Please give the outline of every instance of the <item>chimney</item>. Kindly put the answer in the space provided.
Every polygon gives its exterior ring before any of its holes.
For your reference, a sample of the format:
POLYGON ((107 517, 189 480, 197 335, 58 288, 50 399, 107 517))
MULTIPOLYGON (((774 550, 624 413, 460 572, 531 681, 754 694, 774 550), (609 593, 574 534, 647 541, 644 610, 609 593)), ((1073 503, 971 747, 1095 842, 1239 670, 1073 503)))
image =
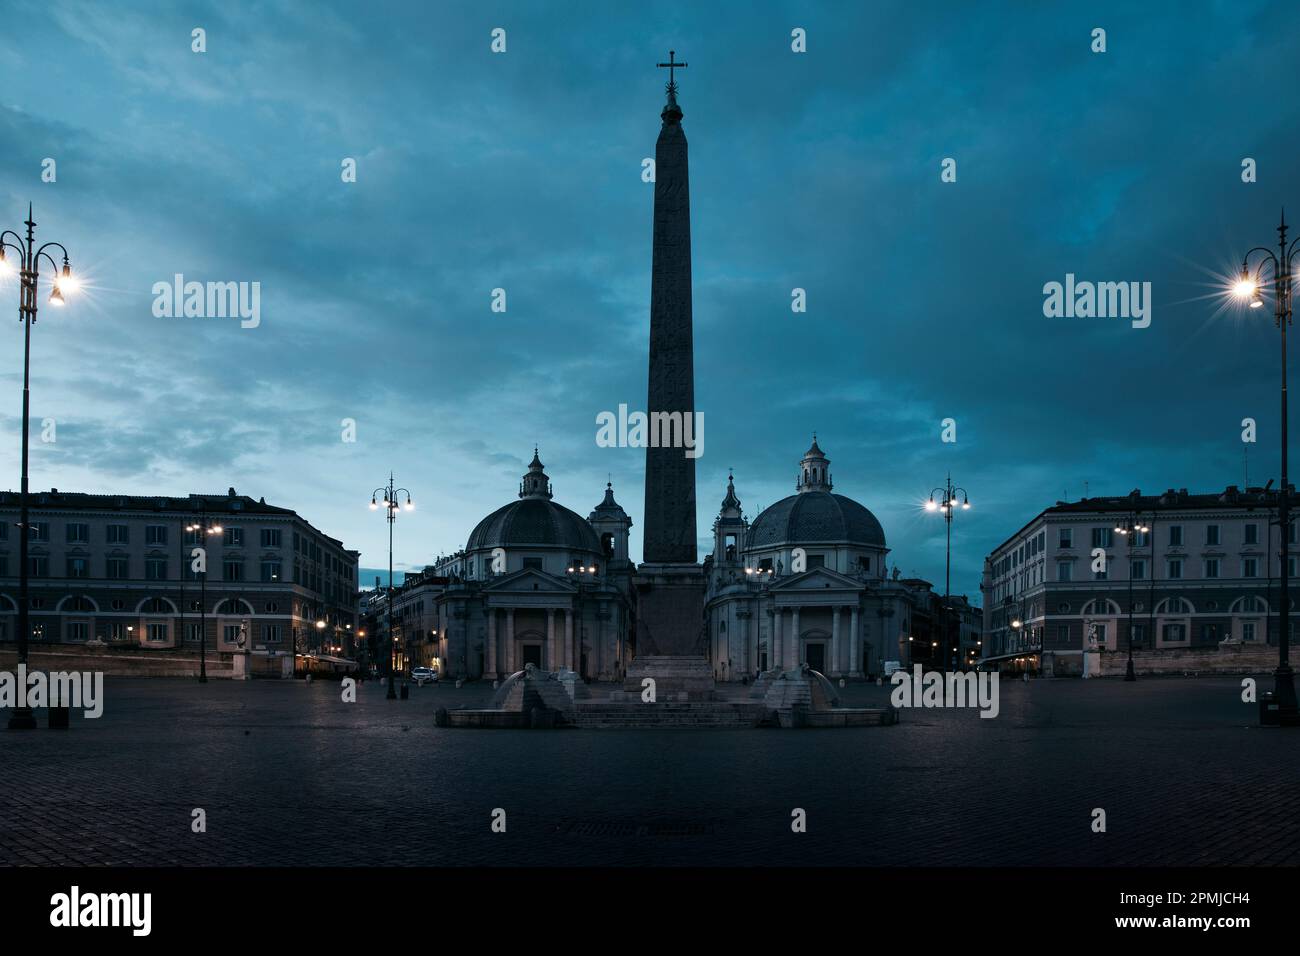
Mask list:
POLYGON ((233 486, 228 489, 228 496, 231 498, 237 497, 235 488, 233 486))

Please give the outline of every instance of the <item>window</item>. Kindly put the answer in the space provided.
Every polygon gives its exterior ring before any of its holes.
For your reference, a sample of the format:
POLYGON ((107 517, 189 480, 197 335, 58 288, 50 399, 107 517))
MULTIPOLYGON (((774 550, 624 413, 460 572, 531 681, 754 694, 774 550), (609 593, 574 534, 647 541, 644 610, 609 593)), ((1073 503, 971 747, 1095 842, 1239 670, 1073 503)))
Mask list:
POLYGON ((165 580, 167 577, 167 559, 158 557, 150 557, 145 560, 146 570, 146 579, 151 580, 165 580))
POLYGON ((1242 576, 1249 578, 1258 577, 1258 559, 1254 558, 1244 558, 1242 562, 1242 576))
POLYGON ((146 527, 146 545, 162 546, 167 544, 167 527, 164 525, 150 525, 146 527))
POLYGON ((1108 527, 1092 528, 1092 547, 1110 548, 1112 543, 1112 529, 1108 527))
POLYGON ((1216 524, 1211 524, 1206 526, 1206 540, 1205 542, 1207 546, 1216 546, 1220 544, 1220 526, 1216 524))
POLYGON ((1221 640, 1220 629, 1220 625, 1217 623, 1205 623, 1202 628, 1203 641, 1207 643, 1217 643, 1221 640))
POLYGON ((1219 559, 1215 558, 1205 560, 1205 578, 1219 578, 1219 559))
POLYGON ((1062 528, 1059 532, 1059 548, 1072 548, 1072 529, 1068 528, 1062 528))
POLYGON ((1058 644, 1064 646, 1068 646, 1070 639, 1070 629, 1068 625, 1061 625, 1057 627, 1058 640, 1058 644))
POLYGON ((200 640, 202 629, 202 624, 187 622, 186 625, 184 639, 187 643, 192 643, 197 644, 200 640))
POLYGON ((79 621, 67 622, 65 634, 67 641, 83 643, 87 641, 89 637, 89 626, 87 622, 79 621))
POLYGON ((244 580, 244 564, 242 560, 236 559, 226 559, 223 563, 223 580, 228 581, 240 581, 244 580))
POLYGON ((127 625, 123 622, 113 622, 109 624, 108 637, 110 641, 127 641, 130 635, 127 630, 127 625))
POLYGON ((1057 582, 1069 582, 1072 578, 1072 563, 1067 561, 1061 561, 1057 563, 1057 582))
POLYGON ((66 577, 71 578, 84 578, 88 576, 89 566, 89 562, 87 558, 81 557, 70 557, 66 559, 66 577))
POLYGON ((65 525, 66 543, 72 544, 77 543, 89 543, 89 525, 86 523, 70 523, 65 525))
POLYGON ((1171 525, 1169 528, 1169 546, 1181 546, 1183 543, 1182 526, 1178 525, 1171 525))
POLYGON ((759 570, 763 572, 768 572, 773 570, 773 560, 770 558, 765 558, 760 560, 759 566, 759 570))
POLYGON ((1296 526, 1294 522, 1290 522, 1288 529, 1288 540, 1290 544, 1296 544, 1296 526))
POLYGON ((33 555, 29 557, 29 575, 33 577, 49 577, 49 560, 47 556, 33 555))
POLYGON ((1180 623, 1168 623, 1163 626, 1163 640, 1168 643, 1171 642, 1182 642, 1187 641, 1185 624, 1180 623))
POLYGON ((1145 624, 1134 623, 1131 630, 1131 638, 1134 646, 1142 646, 1145 642, 1145 624))
POLYGON ((263 561, 261 564, 261 580, 264 582, 279 582, 281 579, 281 562, 277 561, 263 561))
POLYGON ((1145 560, 1134 560, 1130 562, 1130 573, 1132 578, 1136 580, 1141 580, 1145 578, 1145 560))
POLYGON ((1288 557, 1288 578, 1294 579, 1296 575, 1296 557, 1288 557))
POLYGON ((265 528, 261 530, 261 546, 264 548, 279 548, 281 545, 281 530, 265 528))
POLYGON ((168 625, 165 623, 148 623, 146 626, 146 640, 152 643, 165 643, 168 639, 168 625))
POLYGON ((1150 544, 1150 531, 1135 531, 1130 536, 1132 547, 1136 548, 1143 547, 1148 547, 1150 544))
POLYGON ((227 526, 224 530, 224 544, 228 547, 243 547, 243 529, 238 527, 233 527, 227 526))
POLYGON ((825 556, 822 554, 812 554, 807 556, 807 569, 825 567, 825 556))
POLYGON ((267 602, 265 607, 266 613, 274 614, 279 612, 278 603, 276 602, 267 602))
POLYGON ((1183 563, 1181 559, 1170 559, 1168 562, 1167 577, 1170 579, 1182 579, 1182 567, 1183 563))
POLYGON ((162 598, 154 597, 145 602, 144 607, 144 612, 151 614, 164 614, 171 613, 172 609, 171 604, 162 598))
POLYGON ((128 564, 128 559, 124 557, 109 557, 106 561, 106 576, 110 579, 125 579, 129 577, 128 564))
POLYGON ((125 600, 118 598, 116 598, 111 600, 111 608, 115 611, 123 611, 125 608, 125 600))
POLYGON ((264 643, 280 643, 282 634, 282 626, 278 624, 263 624, 261 627, 261 638, 264 643))
POLYGON ((226 624, 223 628, 223 640, 229 644, 237 644, 239 640, 241 628, 241 624, 226 624))
POLYGON ((1242 641, 1247 642, 1256 640, 1256 623, 1252 621, 1242 622, 1242 641))
POLYGON ((108 544, 125 545, 129 543, 129 529, 127 525, 119 524, 111 524, 106 526, 106 540, 108 544))
POLYGON ((29 541, 36 542, 36 541, 47 542, 50 540, 49 535, 49 522, 29 522, 29 541))
POLYGON ((541 570, 543 566, 543 562, 541 558, 533 557, 525 557, 523 560, 523 568, 541 570))
POLYGON ((1244 525, 1244 544, 1258 544, 1258 525, 1254 523, 1248 523, 1244 525))
POLYGON ((188 545, 201 545, 205 536, 203 530, 201 528, 191 530, 187 529, 184 533, 184 543, 188 545))

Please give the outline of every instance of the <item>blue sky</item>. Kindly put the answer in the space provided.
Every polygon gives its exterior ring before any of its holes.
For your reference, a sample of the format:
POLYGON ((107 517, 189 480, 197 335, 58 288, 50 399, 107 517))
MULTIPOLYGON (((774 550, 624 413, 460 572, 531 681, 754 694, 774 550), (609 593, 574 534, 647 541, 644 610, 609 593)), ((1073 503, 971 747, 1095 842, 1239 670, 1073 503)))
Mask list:
MULTIPOLYGON (((68 310, 43 309, 33 337, 33 418, 57 420, 57 442, 33 444, 33 487, 92 491, 245 493, 294 508, 378 567, 386 564, 384 521, 365 506, 391 468, 419 505, 397 528, 396 566, 415 567, 461 546, 477 519, 511 499, 536 442, 562 503, 586 515, 611 475, 640 551, 643 451, 595 446, 597 413, 645 403, 652 190, 639 175, 658 133, 667 49, 691 64, 679 78, 691 159, 697 405, 707 420, 705 456, 697 463, 700 532, 707 537, 731 467, 748 514, 792 492, 797 461, 816 429, 837 486, 879 515, 900 570, 943 581, 943 523, 918 505, 949 470, 976 506, 955 525, 953 591, 976 591, 983 555, 1039 510, 1062 497, 1242 483, 1241 418, 1259 421, 1259 443, 1249 449, 1252 485, 1277 474, 1277 335, 1269 315, 1220 309, 1218 281, 1249 246, 1272 240, 1281 204, 1300 222, 1294 44, 1300 9, 1289 3, 1104 4, 784 3, 635 4, 9 3, 0 48, 0 228, 16 228, 33 200, 41 239, 63 241, 92 287, 68 310), (179 273, 192 280, 261 282, 261 325, 245 330, 233 319, 155 318, 151 286, 179 273), (1153 321, 1044 318, 1042 285, 1070 273, 1087 280, 1152 282, 1153 321), (807 289, 808 313, 790 312, 791 288, 807 289), (1258 161, 1258 183, 1241 182, 1242 158, 1258 161), (489 311, 494 287, 507 289, 507 313, 489 311), (1107 29, 1107 52, 1090 52, 1092 28, 1107 29), (807 54, 790 52, 793 28, 807 30, 807 54), (207 30, 207 53, 191 53, 192 28, 207 30), (943 418, 957 420, 957 443, 939 441, 943 418), (943 158, 957 159, 957 182, 939 181, 943 158), (340 181, 343 158, 357 159, 357 183, 340 181), (489 51, 494 27, 506 29, 507 53, 489 51), (357 420, 357 442, 340 441, 342 418, 357 420), (57 182, 40 181, 43 158, 57 160, 57 182)), ((17 488, 21 325, 0 323, 0 469, 17 488)))

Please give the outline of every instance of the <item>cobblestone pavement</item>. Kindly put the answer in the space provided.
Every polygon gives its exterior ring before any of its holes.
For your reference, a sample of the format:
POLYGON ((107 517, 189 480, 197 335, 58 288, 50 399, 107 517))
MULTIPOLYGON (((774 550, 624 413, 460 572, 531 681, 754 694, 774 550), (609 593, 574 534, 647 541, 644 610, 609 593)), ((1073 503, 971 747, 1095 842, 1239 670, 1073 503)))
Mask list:
MULTIPOLYGON (((501 731, 434 728, 435 708, 482 705, 491 691, 484 687, 412 687, 409 701, 387 701, 381 683, 362 684, 355 704, 342 704, 338 684, 107 679, 104 717, 89 721, 74 713, 71 729, 24 732, 0 731, 0 863, 12 865, 320 865, 813 864, 866 865, 1260 865, 1300 863, 1300 820, 1294 805, 1300 778, 1300 730, 1256 727, 1257 707, 1242 703, 1236 678, 1003 682, 999 718, 980 719, 976 710, 911 710, 896 727, 827 730, 623 731, 501 731), (792 809, 807 811, 807 833, 791 833, 792 809), (191 833, 192 809, 206 810, 207 833, 191 833), (1106 810, 1107 833, 1091 832, 1093 807, 1106 810), (493 808, 506 810, 506 833, 489 829, 493 808)), ((851 687, 845 704, 882 705, 890 688, 851 687)))

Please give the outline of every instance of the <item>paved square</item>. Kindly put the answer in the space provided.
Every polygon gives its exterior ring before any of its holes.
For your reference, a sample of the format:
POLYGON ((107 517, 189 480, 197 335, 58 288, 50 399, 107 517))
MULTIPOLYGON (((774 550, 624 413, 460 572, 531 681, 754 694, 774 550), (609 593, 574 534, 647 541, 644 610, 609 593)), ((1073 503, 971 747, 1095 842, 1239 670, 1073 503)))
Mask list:
MULTIPOLYGON (((0 816, 0 862, 5 864, 228 865, 806 864, 873 865, 1259 865, 1300 863, 1298 730, 1257 728, 1257 707, 1242 703, 1237 678, 1002 682, 1000 717, 981 720, 977 710, 912 710, 894 727, 843 730, 609 731, 493 731, 434 728, 435 708, 483 705, 491 691, 483 686, 411 688, 411 700, 387 701, 382 683, 362 684, 355 705, 341 702, 338 683, 189 681, 108 679, 104 717, 91 722, 74 713, 71 730, 22 732, 0 731, 5 810, 0 816), (791 833, 792 809, 807 811, 807 833, 791 833), (206 810, 207 833, 191 833, 191 810, 206 810), (506 810, 506 833, 490 831, 492 809, 506 810), (1107 833, 1092 833, 1091 812, 1106 810, 1107 833)), ((890 688, 850 687, 846 705, 881 705, 890 688)))

